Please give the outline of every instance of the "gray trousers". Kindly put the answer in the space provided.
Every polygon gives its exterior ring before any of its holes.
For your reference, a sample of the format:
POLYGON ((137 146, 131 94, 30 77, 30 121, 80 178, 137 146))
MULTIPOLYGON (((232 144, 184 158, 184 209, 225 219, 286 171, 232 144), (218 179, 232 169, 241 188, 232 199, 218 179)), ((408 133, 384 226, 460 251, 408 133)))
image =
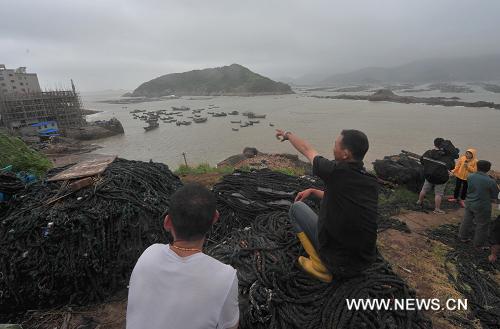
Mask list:
POLYGON ((290 221, 293 226, 296 233, 304 232, 309 239, 317 252, 319 250, 318 229, 318 217, 314 211, 308 206, 300 201, 293 203, 289 210, 289 217, 290 221))
POLYGON ((488 238, 489 225, 491 220, 491 211, 490 209, 478 211, 470 208, 471 207, 465 207, 465 215, 463 220, 460 226, 459 233, 459 238, 463 240, 467 239, 470 235, 472 229, 475 224, 473 242, 474 246, 478 247, 482 247, 486 245, 488 238))

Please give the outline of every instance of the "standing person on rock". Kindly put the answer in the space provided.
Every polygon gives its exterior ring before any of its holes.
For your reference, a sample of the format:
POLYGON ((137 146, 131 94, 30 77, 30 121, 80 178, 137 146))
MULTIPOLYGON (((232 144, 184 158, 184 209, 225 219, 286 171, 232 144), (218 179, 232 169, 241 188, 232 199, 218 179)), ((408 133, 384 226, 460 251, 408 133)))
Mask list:
POLYGON ((362 161, 369 147, 367 136, 363 132, 356 130, 343 130, 336 139, 333 151, 334 160, 329 160, 319 155, 317 151, 307 142, 292 132, 280 130, 276 130, 276 137, 283 141, 288 140, 296 150, 303 154, 313 164, 313 174, 322 179, 326 187, 324 191, 313 189, 307 189, 297 194, 295 202, 290 208, 289 217, 300 241, 309 257, 300 256, 298 260, 299 264, 307 273, 324 282, 329 282, 334 278, 339 279, 359 275, 376 260, 377 221, 379 185, 376 178, 365 170, 362 161), (302 201, 312 195, 322 199, 319 216, 302 201))
POLYGON ((206 235, 219 216, 214 195, 204 187, 198 184, 187 184, 179 189, 172 195, 169 212, 164 221, 164 228, 172 234, 173 242, 169 244, 155 244, 146 249, 137 262, 131 275, 129 289, 126 322, 126 329, 237 329, 239 319, 238 292, 238 281, 235 269, 203 253, 202 249, 206 235))
POLYGON ((456 184, 453 198, 448 199, 449 202, 460 202, 461 207, 465 207, 465 200, 466 198, 468 185, 467 184, 467 179, 468 175, 477 171, 477 156, 476 149, 471 148, 466 151, 464 155, 460 157, 455 167, 452 171, 453 174, 456 178, 456 184))
POLYGON ((494 179, 488 176, 487 173, 491 168, 491 162, 484 160, 477 161, 477 172, 468 176, 468 193, 465 202, 465 214, 459 230, 459 237, 462 242, 468 242, 470 231, 474 228, 473 245, 478 248, 485 247, 488 236, 489 226, 491 222, 492 206, 492 200, 496 199, 499 192, 499 189, 494 179))
POLYGON ((427 193, 434 189, 435 199, 435 205, 434 214, 442 214, 446 213, 441 208, 441 203, 449 177, 452 174, 451 171, 454 167, 454 155, 450 154, 442 147, 444 142, 445 142, 443 138, 436 138, 434 141, 435 148, 427 151, 423 155, 420 161, 424 168, 424 172, 425 180, 416 205, 422 206, 425 197, 427 193))

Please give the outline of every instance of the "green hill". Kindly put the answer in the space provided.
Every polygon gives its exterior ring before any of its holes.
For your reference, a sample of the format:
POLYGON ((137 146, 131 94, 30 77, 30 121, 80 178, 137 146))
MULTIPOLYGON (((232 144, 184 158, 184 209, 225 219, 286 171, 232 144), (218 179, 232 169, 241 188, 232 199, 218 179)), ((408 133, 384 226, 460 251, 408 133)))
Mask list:
POLYGON ((198 96, 213 95, 255 95, 278 94, 289 94, 293 93, 289 85, 280 82, 276 82, 270 79, 255 73, 240 65, 236 64, 228 66, 178 73, 164 75, 144 83, 134 90, 131 96, 136 97, 158 97, 170 95, 175 95, 179 96, 188 95, 198 96))

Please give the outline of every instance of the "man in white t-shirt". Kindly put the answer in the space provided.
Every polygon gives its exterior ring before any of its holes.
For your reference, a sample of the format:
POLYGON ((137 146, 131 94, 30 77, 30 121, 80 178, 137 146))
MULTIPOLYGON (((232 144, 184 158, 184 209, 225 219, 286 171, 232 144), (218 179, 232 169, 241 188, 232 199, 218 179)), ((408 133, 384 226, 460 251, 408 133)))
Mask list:
POLYGON ((219 217, 214 196, 210 191, 198 184, 188 184, 176 191, 172 197, 169 212, 164 221, 164 228, 172 233, 173 239, 171 244, 155 244, 146 249, 137 262, 131 276, 129 290, 126 325, 126 329, 220 329, 237 328, 239 321, 238 294, 238 282, 235 269, 203 253, 202 249, 206 234, 219 217))

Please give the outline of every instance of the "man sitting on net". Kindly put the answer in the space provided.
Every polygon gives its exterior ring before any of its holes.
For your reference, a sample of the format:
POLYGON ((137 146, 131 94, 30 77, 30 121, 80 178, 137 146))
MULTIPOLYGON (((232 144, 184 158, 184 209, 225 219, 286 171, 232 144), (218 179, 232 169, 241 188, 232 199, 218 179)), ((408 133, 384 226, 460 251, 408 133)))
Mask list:
POLYGON ((363 132, 356 130, 343 130, 340 135, 336 138, 333 153, 335 160, 329 160, 319 155, 310 144, 303 140, 293 133, 277 130, 276 137, 282 140, 287 140, 313 164, 313 174, 322 179, 326 187, 325 191, 313 189, 308 189, 299 193, 289 211, 289 216, 298 237, 309 257, 299 257, 298 261, 300 266, 308 273, 324 282, 330 282, 333 278, 345 278, 359 275, 376 260, 377 221, 379 185, 375 177, 365 171, 362 161, 369 147, 368 140, 363 132), (320 209, 319 217, 302 201, 312 194, 322 199, 320 209))
POLYGON ((164 221, 164 228, 172 234, 174 241, 170 244, 155 244, 146 249, 135 266, 130 279, 126 324, 127 329, 178 329, 237 328, 239 319, 238 296, 238 282, 235 269, 203 253, 202 249, 206 234, 219 217, 214 196, 210 191, 198 184, 188 184, 176 191, 172 196, 169 212, 164 221))

